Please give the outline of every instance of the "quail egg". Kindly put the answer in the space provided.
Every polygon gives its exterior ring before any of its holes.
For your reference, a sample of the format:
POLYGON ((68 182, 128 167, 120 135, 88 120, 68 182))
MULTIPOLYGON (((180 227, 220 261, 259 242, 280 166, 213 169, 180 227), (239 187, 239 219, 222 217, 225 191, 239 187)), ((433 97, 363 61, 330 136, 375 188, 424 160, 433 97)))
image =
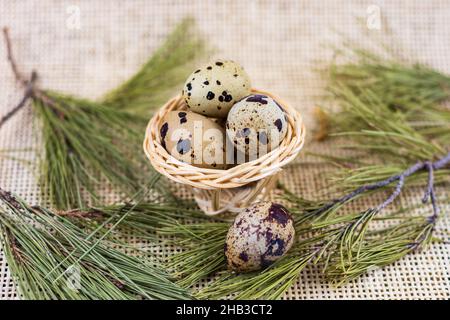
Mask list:
POLYGON ((237 149, 244 153, 252 155, 259 153, 259 156, 274 149, 279 145, 286 135, 287 131, 287 118, 284 110, 273 98, 260 94, 253 94, 244 98, 235 104, 231 109, 228 115, 226 125, 226 130, 228 137, 235 145, 237 149))
POLYGON ((207 117, 188 111, 170 111, 162 120, 159 129, 161 140, 161 145, 174 157, 179 160, 193 165, 199 167, 217 169, 226 169, 225 138, 225 129, 207 117))
POLYGON ((268 266, 281 257, 290 249, 294 241, 295 233, 293 220, 287 209, 279 204, 268 201, 262 201, 254 204, 238 214, 228 232, 225 247, 225 254, 227 262, 229 268, 237 272, 245 272, 257 270, 268 266))
POLYGON ((191 111, 207 116, 219 118, 223 118, 227 116, 228 112, 235 102, 250 94, 251 85, 249 77, 240 65, 231 60, 218 60, 209 63, 193 72, 188 78, 183 89, 182 94, 186 103, 191 111))

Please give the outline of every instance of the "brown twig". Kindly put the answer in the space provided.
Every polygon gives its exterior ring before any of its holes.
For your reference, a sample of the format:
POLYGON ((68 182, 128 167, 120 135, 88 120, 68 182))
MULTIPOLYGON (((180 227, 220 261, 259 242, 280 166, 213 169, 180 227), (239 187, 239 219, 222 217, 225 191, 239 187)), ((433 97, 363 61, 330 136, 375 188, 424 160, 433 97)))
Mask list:
POLYGON ((54 112, 60 116, 60 118, 64 118, 64 114, 59 110, 58 110, 56 102, 52 99, 42 90, 37 86, 36 81, 38 77, 37 72, 33 70, 31 76, 29 80, 25 78, 21 72, 20 72, 13 54, 12 47, 12 43, 11 39, 9 35, 9 30, 7 27, 3 27, 3 33, 5 42, 7 50, 7 57, 12 71, 15 77, 16 81, 20 83, 25 89, 24 96, 18 105, 0 119, 0 128, 15 114, 26 105, 27 100, 30 98, 35 98, 42 101, 43 104, 50 107, 54 112))
POLYGON ((12 53, 12 47, 11 40, 9 36, 9 30, 6 26, 3 29, 4 38, 7 50, 7 58, 9 62, 14 75, 16 79, 16 81, 20 82, 23 86, 26 86, 28 81, 25 78, 19 70, 15 61, 14 57, 12 53))
POLYGON ((38 77, 37 72, 33 70, 31 74, 30 79, 26 79, 21 72, 20 72, 13 54, 12 47, 12 43, 11 39, 9 35, 9 29, 4 26, 3 31, 4 39, 7 51, 7 57, 12 71, 17 82, 18 82, 25 88, 25 92, 23 97, 17 106, 15 107, 4 116, 0 120, 0 128, 21 109, 25 106, 27 101, 34 96, 40 96, 42 95, 41 91, 37 88, 36 83, 38 77))
MULTIPOLYGON (((12 233, 10 230, 6 229, 5 231, 5 235, 9 240, 10 247, 12 252, 13 256, 15 256, 17 261, 21 263, 22 263, 26 260, 25 259, 20 249, 20 246, 16 238, 12 233)), ((23 211, 23 206, 17 200, 11 192, 5 190, 0 187, 0 200, 4 201, 6 203, 10 206, 21 212, 23 211)), ((1 215, 3 213, 1 212, 0 212, 1 215)))
POLYGON ((72 209, 74 210, 64 211, 58 211, 56 212, 58 216, 67 217, 82 218, 99 219, 103 217, 103 213, 99 210, 93 209, 81 210, 83 209, 72 209))
POLYGON ((16 107, 15 107, 4 116, 0 119, 0 128, 11 118, 21 109, 25 106, 28 99, 32 97, 34 93, 35 89, 34 87, 36 79, 37 79, 37 74, 34 70, 31 75, 30 79, 27 84, 24 95, 22 99, 16 107))
POLYGON ((13 207, 17 210, 19 211, 23 211, 24 208, 11 192, 5 190, 0 187, 0 200, 4 201, 4 202, 13 207))
POLYGON ((17 240, 17 239, 12 233, 10 230, 5 230, 5 233, 7 237, 9 240, 10 248, 13 255, 15 257, 18 262, 23 264, 26 260, 21 250, 20 249, 20 245, 17 240))

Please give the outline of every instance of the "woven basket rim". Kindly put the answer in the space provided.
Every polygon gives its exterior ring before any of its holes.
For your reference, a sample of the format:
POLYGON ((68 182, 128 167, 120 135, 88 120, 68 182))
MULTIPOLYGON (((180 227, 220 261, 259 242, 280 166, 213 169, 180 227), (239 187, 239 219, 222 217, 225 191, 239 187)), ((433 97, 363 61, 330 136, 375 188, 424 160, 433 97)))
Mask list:
POLYGON ((264 94, 271 97, 281 105, 286 112, 288 123, 288 128, 286 136, 277 148, 254 160, 237 165, 228 169, 220 169, 200 168, 176 159, 167 152, 160 142, 159 126, 160 122, 169 111, 178 110, 185 107, 185 103, 180 94, 169 100, 150 120, 147 127, 143 144, 144 152, 154 168, 160 173, 172 180, 180 183, 189 185, 197 188, 211 190, 241 187, 252 182, 257 181, 272 175, 280 171, 282 167, 295 158, 303 147, 305 139, 305 128, 301 114, 281 99, 269 92, 252 88, 252 93, 264 94))

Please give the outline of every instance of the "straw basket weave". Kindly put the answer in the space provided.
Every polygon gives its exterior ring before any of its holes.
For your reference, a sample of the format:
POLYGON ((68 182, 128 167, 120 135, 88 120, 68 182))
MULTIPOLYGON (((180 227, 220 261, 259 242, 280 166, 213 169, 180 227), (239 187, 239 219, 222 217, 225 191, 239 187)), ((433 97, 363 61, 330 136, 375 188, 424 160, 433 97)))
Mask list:
POLYGON ((161 138, 159 132, 160 122, 168 112, 176 110, 186 110, 187 106, 180 95, 169 100, 150 120, 146 132, 143 146, 145 152, 153 167, 159 172, 174 181, 191 187, 196 201, 201 209, 208 215, 212 215, 228 211, 233 212, 238 212, 254 201, 264 199, 269 193, 276 183, 277 177, 283 166, 293 160, 303 147, 305 136, 305 129, 300 113, 280 99, 269 92, 253 89, 252 92, 270 96, 282 106, 287 114, 288 128, 286 136, 277 148, 255 160, 240 164, 226 170, 200 168, 178 160, 169 154, 161 144, 161 138))

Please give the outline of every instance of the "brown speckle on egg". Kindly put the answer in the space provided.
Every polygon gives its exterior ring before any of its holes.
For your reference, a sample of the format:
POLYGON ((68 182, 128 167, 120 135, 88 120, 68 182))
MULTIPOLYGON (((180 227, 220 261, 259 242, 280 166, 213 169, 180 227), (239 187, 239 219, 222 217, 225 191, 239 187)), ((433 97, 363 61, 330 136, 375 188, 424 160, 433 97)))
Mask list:
POLYGON ((180 124, 186 123, 187 121, 186 117, 187 113, 185 112, 179 112, 178 115, 180 119, 180 124))
POLYGON ((267 104, 268 102, 268 97, 264 95, 257 94, 249 96, 246 100, 248 102, 255 102, 263 104, 267 104))
POLYGON ((248 76, 241 66, 232 61, 216 61, 194 71, 195 77, 189 76, 182 93, 186 103, 192 111, 205 114, 205 115, 216 118, 225 118, 233 105, 233 100, 238 100, 250 94, 251 83, 248 76), (220 108, 216 108, 219 103, 220 108))
POLYGON ((226 163, 226 154, 222 152, 226 134, 224 128, 214 121, 214 120, 193 112, 187 111, 171 111, 166 114, 162 120, 162 124, 159 130, 161 138, 161 145, 175 158, 180 161, 186 162, 199 167, 206 168, 225 169, 229 166, 226 163), (200 124, 205 134, 198 135, 194 135, 194 129, 199 127, 200 124), (197 141, 193 138, 200 139, 202 141, 197 141), (194 154, 194 149, 199 151, 194 154))
POLYGON ((247 155, 259 157, 272 150, 278 146, 287 134, 287 123, 284 110, 279 106, 275 100, 268 96, 260 94, 254 94, 245 97, 233 105, 227 117, 227 134, 231 141, 234 141, 237 149, 247 155), (244 129, 250 132, 244 135, 241 133, 244 129))
POLYGON ((295 236, 294 223, 292 218, 287 209, 278 204, 267 201, 256 203, 244 210, 236 216, 233 224, 230 228, 227 235, 224 251, 227 261, 228 267, 233 270, 239 272, 245 272, 257 270, 267 267, 285 254, 291 247, 294 241, 295 236))
POLYGON ((168 129, 168 123, 166 122, 161 126, 160 130, 160 134, 162 139, 165 139, 168 129))
POLYGON ((279 132, 281 132, 282 128, 282 123, 281 119, 278 119, 274 121, 274 124, 279 132))
POLYGON ((207 94, 206 99, 210 100, 214 99, 215 95, 213 92, 209 91, 207 94))

